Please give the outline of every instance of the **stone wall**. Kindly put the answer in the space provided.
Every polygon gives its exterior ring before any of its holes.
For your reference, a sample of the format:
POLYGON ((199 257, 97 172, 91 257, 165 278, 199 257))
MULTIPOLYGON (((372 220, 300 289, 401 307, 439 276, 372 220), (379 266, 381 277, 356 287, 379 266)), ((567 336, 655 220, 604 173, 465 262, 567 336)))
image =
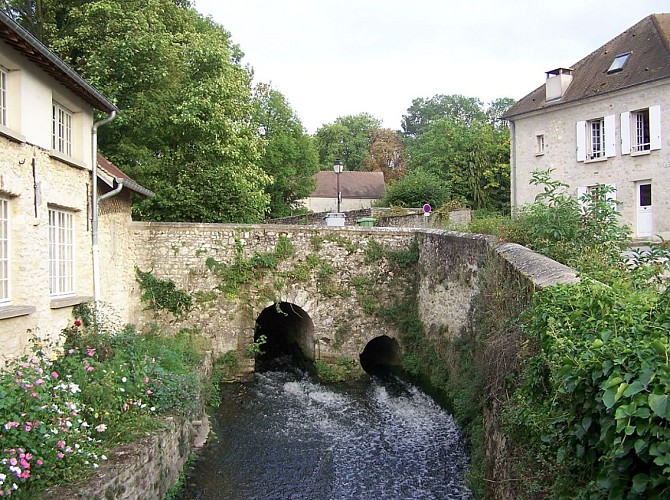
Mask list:
POLYGON ((90 479, 84 483, 70 487, 59 487, 51 489, 46 496, 53 500, 69 500, 76 498, 91 500, 160 500, 165 498, 165 494, 177 481, 196 443, 202 444, 207 434, 206 416, 204 413, 191 419, 167 418, 162 421, 164 428, 159 432, 137 440, 132 443, 114 448, 108 455, 108 460, 101 465, 90 479))

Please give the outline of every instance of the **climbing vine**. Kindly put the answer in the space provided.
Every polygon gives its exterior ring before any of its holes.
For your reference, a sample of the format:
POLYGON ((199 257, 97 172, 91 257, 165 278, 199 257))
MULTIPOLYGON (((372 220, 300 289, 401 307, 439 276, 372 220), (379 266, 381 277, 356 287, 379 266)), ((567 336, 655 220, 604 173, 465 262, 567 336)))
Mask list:
POLYGON ((190 311, 192 306, 192 297, 186 292, 177 288, 175 284, 172 280, 164 280, 156 278, 151 271, 143 271, 135 267, 136 279, 139 284, 141 292, 141 301, 145 303, 145 310, 150 310, 157 311, 164 310, 168 311, 178 318, 182 317, 190 311))

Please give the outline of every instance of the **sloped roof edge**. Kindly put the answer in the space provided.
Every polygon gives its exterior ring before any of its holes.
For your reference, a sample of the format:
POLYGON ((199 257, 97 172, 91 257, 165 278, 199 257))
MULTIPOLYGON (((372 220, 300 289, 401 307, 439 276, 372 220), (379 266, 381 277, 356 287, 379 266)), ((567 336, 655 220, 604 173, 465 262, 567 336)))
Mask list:
POLYGON ((119 183, 137 193, 148 198, 155 196, 155 193, 137 183, 131 178, 123 172, 111 162, 103 156, 99 154, 98 157, 98 168, 103 171, 115 179, 119 183))
POLYGON ((113 104, 36 38, 2 11, 0 11, 0 38, 41 68, 47 73, 68 88, 80 96, 93 107, 104 112, 119 111, 117 107, 113 104))

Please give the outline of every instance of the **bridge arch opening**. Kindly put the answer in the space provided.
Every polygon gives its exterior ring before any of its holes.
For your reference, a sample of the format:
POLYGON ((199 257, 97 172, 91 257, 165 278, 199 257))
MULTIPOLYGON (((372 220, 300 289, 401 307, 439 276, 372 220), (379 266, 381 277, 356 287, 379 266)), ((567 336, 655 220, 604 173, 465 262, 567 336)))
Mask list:
POLYGON ((359 356, 361 366, 365 372, 374 375, 384 375, 400 367, 401 363, 401 350, 398 341, 386 335, 375 337, 375 338, 368 342, 363 351, 359 356))
POLYGON ((263 340, 261 336, 265 336, 264 341, 260 347, 261 352, 255 356, 255 371, 271 371, 283 363, 297 364, 303 368, 314 359, 314 326, 311 318, 303 309, 296 305, 288 302, 280 302, 267 307, 261 312, 256 320, 254 336, 254 343, 263 340))

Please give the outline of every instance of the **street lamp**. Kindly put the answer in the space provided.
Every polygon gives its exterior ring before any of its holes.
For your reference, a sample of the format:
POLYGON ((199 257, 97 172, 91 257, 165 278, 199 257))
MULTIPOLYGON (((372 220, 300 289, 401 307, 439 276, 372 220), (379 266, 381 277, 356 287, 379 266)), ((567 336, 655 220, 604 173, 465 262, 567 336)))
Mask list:
POLYGON ((333 169, 336 175, 337 183, 337 212, 340 213, 341 194, 340 187, 340 175, 343 170, 343 165, 340 159, 336 159, 333 166, 333 169))

